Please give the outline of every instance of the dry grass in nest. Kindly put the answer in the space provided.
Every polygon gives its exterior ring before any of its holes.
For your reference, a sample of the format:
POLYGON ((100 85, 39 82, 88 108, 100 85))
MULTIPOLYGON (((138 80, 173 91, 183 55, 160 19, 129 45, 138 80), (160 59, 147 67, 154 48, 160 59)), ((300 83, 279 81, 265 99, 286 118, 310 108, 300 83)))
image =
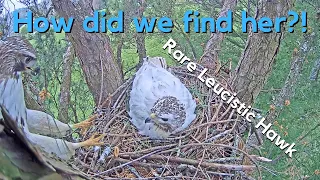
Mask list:
MULTIPOLYGON (((83 138, 84 141, 95 133, 102 133, 107 135, 103 140, 106 144, 100 148, 82 148, 78 150, 74 162, 84 172, 96 178, 150 178, 163 177, 177 179, 185 178, 210 179, 215 179, 225 177, 246 176, 246 173, 252 172, 257 166, 252 157, 246 153, 245 144, 242 139, 245 122, 235 112, 231 107, 226 104, 210 89, 202 82, 198 79, 196 74, 188 73, 185 67, 175 67, 170 70, 186 85, 198 102, 197 110, 197 117, 189 128, 167 140, 152 140, 146 137, 139 135, 135 127, 131 124, 127 111, 127 105, 128 95, 130 91, 132 79, 123 84, 111 97, 119 97, 111 102, 110 98, 103 103, 106 107, 95 121, 95 125, 91 127, 83 138)), ((220 77, 219 79, 223 86, 227 86, 226 81, 220 77)))

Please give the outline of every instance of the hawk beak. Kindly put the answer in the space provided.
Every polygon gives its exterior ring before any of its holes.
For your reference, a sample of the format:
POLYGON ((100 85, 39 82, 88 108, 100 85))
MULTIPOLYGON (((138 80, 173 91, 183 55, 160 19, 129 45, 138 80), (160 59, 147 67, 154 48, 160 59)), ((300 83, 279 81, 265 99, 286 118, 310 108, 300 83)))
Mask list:
POLYGON ((149 117, 145 119, 145 123, 150 123, 152 121, 156 121, 157 118, 155 117, 157 117, 155 113, 151 113, 149 117))
POLYGON ((153 120, 154 119, 157 117, 155 113, 151 113, 150 116, 153 120))
POLYGON ((152 122, 156 124, 160 124, 159 120, 156 118, 153 119, 149 117, 145 119, 145 123, 151 123, 152 122))

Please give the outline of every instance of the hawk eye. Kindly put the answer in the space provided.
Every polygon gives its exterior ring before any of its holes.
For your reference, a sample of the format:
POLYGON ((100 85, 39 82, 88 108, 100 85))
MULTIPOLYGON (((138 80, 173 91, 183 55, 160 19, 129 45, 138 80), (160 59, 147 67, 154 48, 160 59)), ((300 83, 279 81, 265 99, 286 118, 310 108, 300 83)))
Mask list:
POLYGON ((26 63, 30 63, 33 59, 32 57, 28 57, 26 60, 26 63))
POLYGON ((168 118, 160 118, 164 121, 168 121, 168 118))

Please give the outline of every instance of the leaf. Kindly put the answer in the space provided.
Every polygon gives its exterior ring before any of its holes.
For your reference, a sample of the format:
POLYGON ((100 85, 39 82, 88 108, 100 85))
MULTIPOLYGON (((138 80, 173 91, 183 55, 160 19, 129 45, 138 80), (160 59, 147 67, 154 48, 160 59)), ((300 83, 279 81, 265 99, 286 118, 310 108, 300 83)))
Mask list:
POLYGON ((290 104, 290 100, 285 100, 285 106, 289 106, 290 104))
POLYGON ((119 157, 119 153, 120 151, 118 147, 116 146, 114 149, 114 155, 115 157, 119 157))
POLYGON ((270 105, 270 110, 274 111, 276 109, 275 105, 270 105))

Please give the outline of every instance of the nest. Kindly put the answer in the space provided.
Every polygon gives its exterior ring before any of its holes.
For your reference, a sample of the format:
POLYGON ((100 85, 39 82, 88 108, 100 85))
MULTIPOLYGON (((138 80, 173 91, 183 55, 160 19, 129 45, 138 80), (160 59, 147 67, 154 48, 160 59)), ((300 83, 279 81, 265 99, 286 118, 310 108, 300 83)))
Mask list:
MULTIPOLYGON (((245 121, 240 118, 237 113, 209 88, 202 82, 198 79, 196 74, 189 73, 185 66, 170 68, 173 74, 180 79, 190 91, 197 102, 197 117, 189 127, 184 131, 165 140, 152 140, 147 137, 140 135, 134 125, 130 123, 130 118, 127 113, 128 109, 128 97, 133 79, 128 80, 112 95, 104 102, 104 108, 96 112, 97 116, 95 123, 87 132, 82 140, 86 140, 93 135, 98 133, 106 135, 102 141, 107 143, 101 147, 81 148, 77 150, 74 162, 82 171, 93 177, 98 179, 115 178, 155 178, 184 179, 192 178, 201 179, 218 179, 226 177, 236 178, 241 176, 241 178, 245 177, 257 167, 253 157, 246 152, 246 144, 242 139, 244 130, 246 129, 245 121)), ((224 78, 221 76, 216 78, 226 89, 230 89, 224 78)))

